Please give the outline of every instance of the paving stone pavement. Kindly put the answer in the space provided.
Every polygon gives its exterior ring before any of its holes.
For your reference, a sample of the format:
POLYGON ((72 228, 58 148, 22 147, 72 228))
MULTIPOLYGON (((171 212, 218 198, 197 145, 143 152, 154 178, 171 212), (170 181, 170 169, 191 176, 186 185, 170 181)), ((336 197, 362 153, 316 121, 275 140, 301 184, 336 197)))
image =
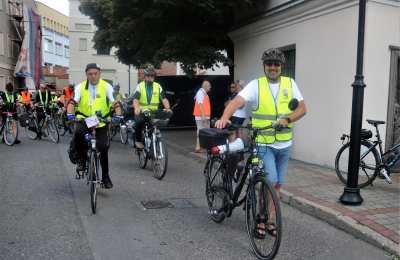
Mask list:
MULTIPOLYGON (((282 201, 316 217, 322 219, 335 226, 388 251, 393 254, 400 255, 400 174, 394 173, 392 176, 393 183, 389 184, 378 178, 374 181, 373 186, 364 187, 361 191, 361 195, 365 201, 359 206, 347 206, 340 203, 339 198, 343 192, 344 187, 337 177, 335 171, 331 169, 294 160, 290 160, 287 178, 287 183, 284 187, 282 193, 282 201)), ((195 141, 195 131, 165 131, 166 139, 169 145, 186 155, 198 160, 206 160, 205 155, 193 153, 195 141)))

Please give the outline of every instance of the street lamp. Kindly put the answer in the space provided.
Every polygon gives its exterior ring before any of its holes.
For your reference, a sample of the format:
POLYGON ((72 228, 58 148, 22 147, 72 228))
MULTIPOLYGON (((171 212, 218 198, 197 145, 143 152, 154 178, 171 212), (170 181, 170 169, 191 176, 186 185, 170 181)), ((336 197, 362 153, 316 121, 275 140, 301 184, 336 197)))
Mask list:
POLYGON ((348 168, 348 174, 347 183, 343 193, 340 198, 340 200, 343 204, 350 205, 360 205, 363 201, 360 192, 360 188, 358 188, 358 178, 360 158, 360 150, 361 138, 360 133, 362 125, 363 104, 364 90, 365 86, 363 74, 363 64, 364 42, 365 22, 366 4, 366 0, 360 0, 359 5, 358 39, 357 52, 357 66, 355 80, 353 84, 352 112, 350 140, 350 146, 348 168))

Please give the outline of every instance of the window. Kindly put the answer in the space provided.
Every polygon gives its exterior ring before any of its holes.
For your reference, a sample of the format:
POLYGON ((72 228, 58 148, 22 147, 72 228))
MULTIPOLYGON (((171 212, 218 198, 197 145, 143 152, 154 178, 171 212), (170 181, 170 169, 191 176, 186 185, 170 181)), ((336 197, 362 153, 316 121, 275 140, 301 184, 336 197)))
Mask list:
POLYGON ((91 24, 86 24, 79 23, 75 24, 75 29, 77 30, 90 31, 91 29, 91 24))
POLYGON ((60 43, 57 42, 55 43, 56 55, 63 56, 63 45, 60 43))
POLYGON ((79 50, 82 51, 87 51, 87 39, 85 38, 79 38, 79 50))
POLYGON ((282 75, 295 79, 295 62, 296 52, 295 45, 291 45, 291 46, 281 48, 281 50, 284 54, 286 59, 286 62, 282 70, 282 75))
POLYGON ((44 45, 44 50, 47 52, 52 53, 54 52, 54 48, 53 41, 49 39, 45 38, 44 45))
POLYGON ((4 38, 4 34, 2 33, 0 33, 0 55, 5 55, 5 49, 4 38))
POLYGON ((102 47, 98 47, 97 51, 97 55, 110 55, 110 52, 111 48, 106 46, 100 46, 102 47))
POLYGON ((3 8, 3 0, 0 0, 0 10, 4 9, 3 8))
POLYGON ((66 46, 65 44, 64 49, 64 55, 67 59, 68 58, 70 57, 70 53, 69 46, 66 46))

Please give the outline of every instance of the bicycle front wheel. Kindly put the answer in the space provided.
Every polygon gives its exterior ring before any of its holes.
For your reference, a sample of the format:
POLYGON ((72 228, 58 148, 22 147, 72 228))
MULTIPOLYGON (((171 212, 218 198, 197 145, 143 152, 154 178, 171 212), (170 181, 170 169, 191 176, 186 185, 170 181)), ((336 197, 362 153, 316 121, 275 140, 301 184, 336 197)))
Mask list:
POLYGON ((121 142, 122 144, 126 144, 128 140, 128 132, 126 126, 124 127, 120 127, 120 136, 121 142))
POLYGON ((158 139, 155 144, 156 145, 155 150, 156 154, 154 155, 153 162, 153 175, 156 179, 161 180, 165 175, 167 170, 168 164, 168 154, 166 146, 162 140, 158 139))
POLYGON ((47 130, 48 134, 50 138, 54 143, 58 143, 59 141, 59 134, 58 129, 53 119, 48 121, 47 130))
POLYGON ((18 133, 18 128, 17 123, 14 119, 8 118, 6 120, 4 129, 3 134, 4 142, 9 146, 15 145, 14 144, 17 139, 18 133), (14 132, 13 126, 16 128, 14 132))
POLYGON ((93 214, 96 214, 97 206, 97 177, 98 175, 97 170, 98 172, 96 160, 94 152, 91 152, 88 171, 89 182, 90 190, 90 195, 91 209, 93 214))
MULTIPOLYGON (((362 139, 360 150, 360 161, 358 177, 358 187, 361 188, 365 187, 369 185, 373 182, 377 175, 377 168, 380 164, 380 157, 378 151, 373 147, 371 151, 372 144, 362 139)), ((343 184, 347 184, 348 168, 349 153, 350 147, 350 143, 345 143, 339 150, 336 156, 335 161, 335 170, 338 177, 343 184)))
POLYGON ((280 246, 282 235, 282 221, 279 201, 275 191, 269 181, 260 173, 250 185, 246 198, 246 224, 251 246, 258 259, 269 260, 274 258, 278 252, 280 246))

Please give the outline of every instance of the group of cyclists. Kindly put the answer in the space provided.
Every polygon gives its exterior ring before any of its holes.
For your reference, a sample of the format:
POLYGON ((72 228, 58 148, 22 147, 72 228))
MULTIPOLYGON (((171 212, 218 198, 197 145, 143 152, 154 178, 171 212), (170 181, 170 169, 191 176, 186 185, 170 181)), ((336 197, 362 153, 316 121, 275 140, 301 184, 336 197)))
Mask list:
MULTIPOLYGON (((285 179, 293 136, 292 132, 293 123, 305 115, 306 110, 303 98, 294 80, 281 75, 285 59, 283 53, 278 49, 269 49, 262 54, 262 62, 264 75, 252 81, 233 98, 226 107, 222 116, 215 124, 215 128, 225 128, 230 124, 230 119, 236 110, 250 105, 252 109, 251 121, 252 127, 263 129, 255 139, 258 156, 264 161, 264 169, 265 175, 273 185, 279 196, 280 187, 285 183, 285 179), (297 99, 300 103, 293 111, 288 108, 290 99, 297 99), (280 128, 266 129, 267 125, 278 124, 280 128)), ((108 156, 108 151, 110 143, 108 122, 123 120, 125 105, 122 101, 123 97, 119 92, 119 85, 115 89, 106 81, 101 78, 101 67, 95 63, 88 63, 85 70, 86 79, 75 86, 70 86, 64 89, 64 93, 59 97, 52 95, 45 84, 41 84, 33 99, 25 88, 19 95, 14 92, 12 84, 7 84, 5 92, 0 92, 0 102, 2 110, 17 111, 18 104, 26 109, 40 109, 41 119, 55 104, 65 113, 65 122, 74 122, 74 129, 68 152, 71 162, 77 165, 77 170, 84 170, 87 157, 88 144, 85 138, 90 132, 90 127, 88 121, 95 117, 100 119, 109 118, 110 121, 99 120, 95 125, 96 133, 97 149, 100 155, 100 163, 102 170, 102 183, 104 188, 109 189, 113 187, 110 175, 108 156)), ((144 69, 144 80, 138 84, 132 98, 133 102, 127 109, 133 111, 135 123, 135 149, 144 149, 142 132, 144 124, 143 117, 143 111, 156 112, 161 106, 167 113, 172 113, 170 104, 161 85, 154 81, 156 74, 154 67, 150 65, 144 69)), ((265 237, 266 233, 276 234, 275 227, 265 220, 259 218, 254 231, 258 237, 265 237)), ((38 133, 39 138, 42 133, 38 133)))

